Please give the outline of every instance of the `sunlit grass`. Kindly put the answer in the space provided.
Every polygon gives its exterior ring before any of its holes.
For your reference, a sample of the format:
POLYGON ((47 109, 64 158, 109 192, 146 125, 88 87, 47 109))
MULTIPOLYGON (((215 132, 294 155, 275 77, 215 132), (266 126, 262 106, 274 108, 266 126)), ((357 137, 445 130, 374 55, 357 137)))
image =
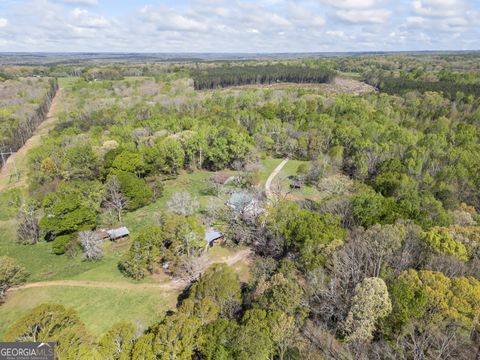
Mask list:
POLYGON ((9 293, 7 300, 0 308, 0 341, 5 332, 18 318, 24 315, 35 306, 44 303, 52 303, 61 304, 75 309, 87 327, 94 335, 99 336, 107 330, 115 323, 121 321, 132 321, 137 327, 144 328, 150 325, 156 320, 160 319, 165 311, 174 307, 177 299, 177 292, 160 289, 122 289, 54 286, 24 289, 9 293))

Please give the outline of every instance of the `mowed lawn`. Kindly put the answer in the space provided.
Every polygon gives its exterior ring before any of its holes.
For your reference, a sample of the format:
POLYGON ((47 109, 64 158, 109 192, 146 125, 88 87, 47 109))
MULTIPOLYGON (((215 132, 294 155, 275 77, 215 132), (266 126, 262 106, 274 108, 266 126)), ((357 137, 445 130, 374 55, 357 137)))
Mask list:
MULTIPOLYGON (((33 245, 21 245, 16 242, 16 223, 14 216, 17 210, 13 211, 0 211, 0 254, 16 258, 31 274, 28 281, 38 281, 81 278, 89 277, 93 280, 109 281, 123 278, 116 266, 121 256, 129 247, 129 240, 114 244, 106 243, 106 256, 103 260, 96 262, 86 262, 79 256, 72 258, 65 255, 56 255, 52 253, 51 244, 43 241, 33 245)), ((158 223, 157 217, 165 211, 169 200, 174 192, 181 191, 188 191, 198 200, 201 206, 205 206, 209 200, 219 201, 219 199, 204 194, 207 187, 207 180, 214 173, 205 171, 200 171, 189 174, 184 173, 177 178, 166 182, 163 196, 153 203, 136 211, 124 215, 124 223, 129 229, 133 238, 144 226, 158 223)))
POLYGON ((26 314, 37 305, 45 303, 61 304, 75 309, 89 330, 98 337, 106 331, 115 323, 123 320, 130 321, 138 327, 142 329, 149 326, 156 320, 160 320, 165 311, 174 308, 177 301, 177 292, 160 289, 129 289, 95 288, 64 286, 50 286, 41 288, 30 288, 9 292, 7 301, 0 308, 0 339, 1 341, 9 327, 22 316, 26 314))
POLYGON ((289 199, 294 199, 301 200, 305 199, 318 200, 320 197, 320 193, 316 187, 305 185, 303 185, 301 189, 291 189, 289 185, 294 182, 288 178, 297 174, 298 167, 303 164, 307 165, 307 168, 310 164, 310 161, 294 160, 290 159, 285 165, 277 176, 273 183, 280 181, 283 191, 290 191, 289 199))
POLYGON ((101 261, 93 262, 82 261, 81 257, 71 258, 64 255, 55 255, 51 253, 51 245, 45 242, 41 242, 35 245, 26 246, 15 244, 11 225, 5 229, 3 221, 0 225, 0 254, 12 256, 27 268, 30 273, 29 282, 56 280, 79 280, 108 282, 120 285, 125 284, 125 289, 97 288, 62 286, 51 286, 30 288, 9 292, 5 303, 0 306, 0 341, 7 329, 21 316, 25 314, 35 306, 44 303, 57 303, 76 310, 91 332, 98 336, 104 332, 116 322, 121 320, 132 321, 137 327, 149 326, 155 319, 159 319, 164 312, 175 307, 178 291, 174 290, 135 288, 128 285, 163 281, 162 279, 149 277, 140 282, 124 277, 118 269, 117 265, 126 243, 117 250, 117 244, 105 243, 106 255, 101 261))
POLYGON ((268 158, 261 160, 260 177, 261 185, 263 186, 270 175, 274 170, 282 161, 284 159, 278 158, 268 158))
MULTIPOLYGON (((214 203, 219 206, 223 205, 227 199, 227 197, 212 196, 207 194, 209 178, 217 173, 201 170, 190 173, 183 172, 174 179, 165 181, 163 195, 155 202, 133 212, 125 214, 124 219, 124 223, 133 233, 144 226, 158 223, 158 216, 168 210, 168 202, 174 193, 185 191, 190 193, 198 202, 201 208, 206 208, 210 203, 214 203)), ((283 159, 268 158, 261 161, 259 172, 260 174, 260 182, 257 186, 263 187, 268 177, 271 173, 283 159)), ((239 174, 236 171, 227 170, 221 172, 234 176, 239 174)))

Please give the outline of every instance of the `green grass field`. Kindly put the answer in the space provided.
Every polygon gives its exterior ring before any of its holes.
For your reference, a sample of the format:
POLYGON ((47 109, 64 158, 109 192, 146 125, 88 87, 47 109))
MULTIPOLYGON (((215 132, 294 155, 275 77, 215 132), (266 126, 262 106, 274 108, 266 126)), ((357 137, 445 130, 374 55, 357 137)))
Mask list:
POLYGON ((62 78, 58 78, 59 86, 62 88, 66 89, 70 89, 75 82, 80 78, 76 77, 60 77, 62 78))
POLYGON ((262 167, 261 165, 260 172, 260 178, 262 186, 266 181, 269 176, 277 166, 281 163, 283 159, 270 158, 266 158, 261 161, 262 167))
MULTIPOLYGON (((226 247, 219 246, 215 246, 210 248, 208 254, 209 260, 212 262, 221 262, 223 258, 234 255, 237 252, 246 249, 245 247, 240 247, 233 249, 226 247)), ((247 261, 239 261, 231 266, 237 273, 239 277, 240 281, 247 283, 250 277, 249 265, 247 261)))
POLYGON ((293 160, 289 160, 283 168, 279 174, 277 181, 281 181, 282 187, 285 191, 291 191, 291 196, 295 199, 318 199, 320 195, 319 191, 314 187, 305 185, 300 189, 290 189, 290 185, 293 181, 287 178, 293 175, 297 175, 297 170, 300 165, 303 164, 309 165, 310 161, 293 160))
POLYGON ((24 315, 35 306, 44 303, 55 303, 74 308, 92 333, 98 337, 115 323, 122 320, 130 321, 140 328, 151 325, 155 319, 160 319, 165 311, 174 307, 177 300, 177 293, 156 289, 125 289, 95 288, 60 286, 52 286, 48 287, 24 289, 9 293, 7 302, 0 307, 0 341, 9 327, 20 317, 24 315))

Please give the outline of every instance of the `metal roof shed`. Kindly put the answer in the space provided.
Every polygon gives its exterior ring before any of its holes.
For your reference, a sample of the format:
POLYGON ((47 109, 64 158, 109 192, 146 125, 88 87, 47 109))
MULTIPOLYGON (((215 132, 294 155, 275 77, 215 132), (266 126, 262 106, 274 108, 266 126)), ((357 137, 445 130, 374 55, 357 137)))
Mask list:
POLYGON ((125 227, 120 227, 120 228, 109 230, 107 232, 111 240, 115 240, 129 235, 129 230, 125 227))
POLYGON ((205 234, 205 240, 209 245, 213 245, 213 242, 223 237, 223 234, 218 231, 214 230, 216 229, 209 229, 208 228, 205 234))

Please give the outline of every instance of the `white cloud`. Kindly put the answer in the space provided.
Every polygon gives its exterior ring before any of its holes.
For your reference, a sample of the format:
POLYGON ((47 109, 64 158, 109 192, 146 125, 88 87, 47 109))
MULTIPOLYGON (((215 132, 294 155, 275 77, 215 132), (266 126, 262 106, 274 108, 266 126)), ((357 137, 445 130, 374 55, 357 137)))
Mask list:
MULTIPOLYGON (((479 12, 468 8, 462 0, 419 0, 412 3, 414 15, 406 18, 406 25, 412 28, 419 28, 425 31, 434 31, 438 33, 442 33, 442 36, 447 33, 451 34, 453 40, 459 33, 466 32, 470 30, 478 29, 479 12)), ((457 39, 453 43, 458 44, 457 39)), ((474 32, 470 31, 473 35, 474 32)))
MULTIPOLYGON (((154 5, 136 7, 126 0, 112 11, 104 7, 86 7, 98 2, 90 0, 17 0, 3 7, 0 19, 0 33, 9 35, 0 37, 0 51, 100 51, 199 52, 271 52, 401 50, 478 48, 480 35, 480 4, 472 0, 260 0, 255 1, 235 0, 196 0, 169 2, 170 6, 154 5)), ((117 1, 107 2, 113 6, 121 2, 117 1)))
POLYGON ((373 7, 377 5, 379 2, 378 0, 323 0, 323 2, 331 6, 336 8, 349 10, 358 9, 368 9, 373 7))
POLYGON ((383 24, 391 16, 391 11, 381 6, 385 5, 383 0, 322 0, 322 2, 329 5, 335 9, 334 13, 340 20, 354 24, 383 24))
POLYGON ((88 14, 88 11, 83 9, 75 8, 71 13, 76 17, 80 17, 88 14))
POLYGON ((426 19, 422 17, 416 16, 409 16, 411 17, 407 17, 406 21, 407 25, 415 26, 418 25, 424 25, 426 21, 426 19))
POLYGON ((418 0, 413 2, 413 6, 414 12, 418 15, 428 17, 450 17, 455 16, 465 11, 465 4, 460 0, 418 0))
POLYGON ((373 24, 381 24, 385 22, 391 16, 391 11, 383 9, 373 9, 369 10, 340 10, 336 12, 336 15, 343 20, 351 23, 360 24, 372 23, 373 24))
POLYGON ((313 14, 309 11, 305 9, 298 6, 290 6, 288 9, 288 17, 290 21, 294 23, 298 27, 320 27, 325 25, 326 21, 324 17, 319 15, 313 14))
MULTIPOLYGON (((293 27, 292 21, 291 21, 284 15, 274 11, 272 9, 256 4, 239 2, 236 6, 232 6, 228 16, 219 17, 216 20, 224 23, 228 26, 234 29, 240 29, 243 27, 249 27, 258 29, 266 33, 289 29, 293 27)), ((208 13, 202 16, 208 17, 208 13)))
POLYGON ((338 30, 328 30, 330 31, 326 31, 326 35, 327 35, 333 38, 343 40, 347 40, 350 38, 344 31, 338 30))
POLYGON ((145 6, 140 9, 140 15, 142 19, 146 21, 155 28, 160 31, 168 31, 172 30, 177 31, 206 31, 209 27, 204 23, 196 20, 192 17, 177 13, 174 9, 162 7, 157 9, 151 6, 145 6))
POLYGON ((100 28, 109 26, 110 24, 108 20, 105 17, 92 14, 88 11, 84 9, 75 8, 75 9, 71 11, 73 18, 74 25, 78 27, 91 28, 100 28))
POLYGON ((271 14, 271 17, 267 20, 272 24, 281 27, 287 27, 291 26, 291 22, 284 17, 280 16, 276 14, 271 14))
POLYGON ((64 2, 68 4, 81 5, 97 5, 98 3, 98 1, 96 0, 64 0, 64 2))
POLYGON ((77 38, 93 38, 97 35, 95 29, 88 28, 84 27, 75 26, 67 23, 67 27, 71 30, 72 35, 77 38))

